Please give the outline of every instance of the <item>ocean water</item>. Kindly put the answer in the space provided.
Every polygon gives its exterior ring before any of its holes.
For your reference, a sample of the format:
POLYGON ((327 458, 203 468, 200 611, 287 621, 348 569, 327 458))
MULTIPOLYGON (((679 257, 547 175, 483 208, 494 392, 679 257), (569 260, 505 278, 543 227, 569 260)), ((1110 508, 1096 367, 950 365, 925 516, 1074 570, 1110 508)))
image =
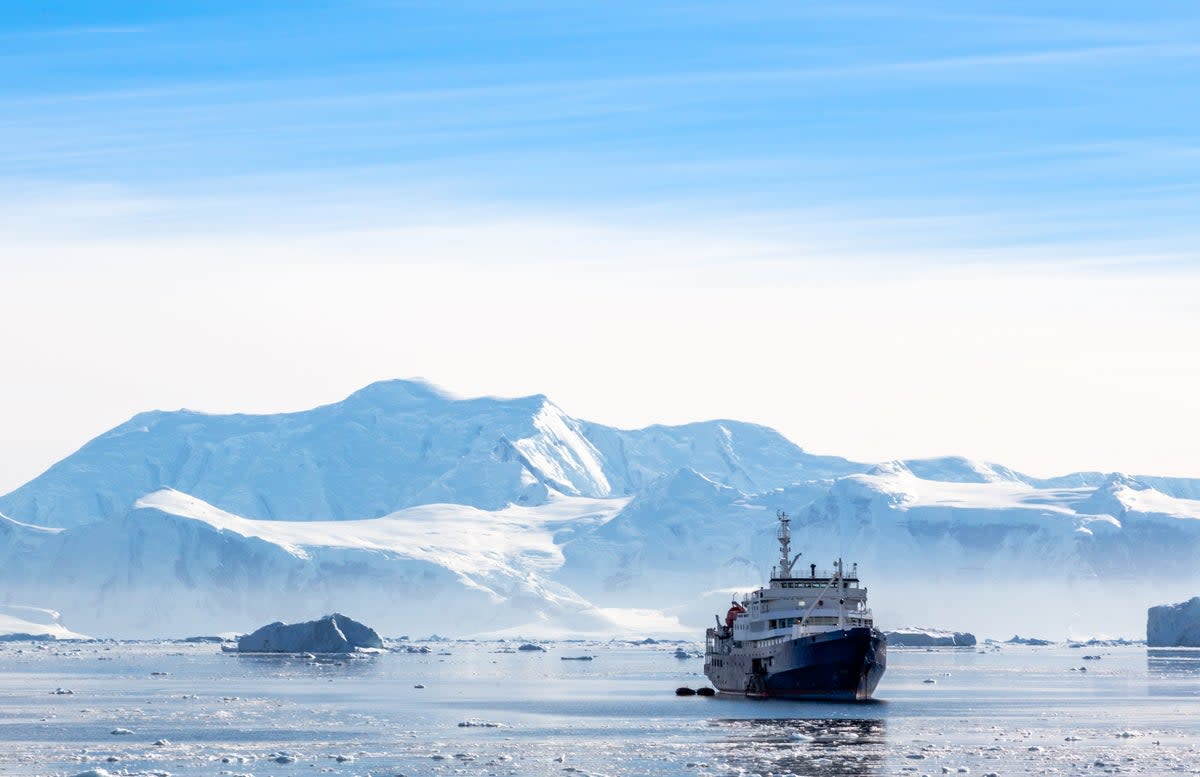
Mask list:
POLYGON ((75 775, 91 770, 144 775, 811 775, 1200 774, 1200 651, 1012 646, 965 649, 893 649, 875 701, 855 704, 798 702, 674 696, 675 687, 703 685, 701 659, 675 659, 674 645, 554 644, 544 653, 501 652, 498 643, 431 643, 431 654, 390 653, 363 659, 323 660, 237 656, 210 644, 0 644, 0 775, 75 775), (592 661, 562 661, 562 657, 592 655, 592 661))

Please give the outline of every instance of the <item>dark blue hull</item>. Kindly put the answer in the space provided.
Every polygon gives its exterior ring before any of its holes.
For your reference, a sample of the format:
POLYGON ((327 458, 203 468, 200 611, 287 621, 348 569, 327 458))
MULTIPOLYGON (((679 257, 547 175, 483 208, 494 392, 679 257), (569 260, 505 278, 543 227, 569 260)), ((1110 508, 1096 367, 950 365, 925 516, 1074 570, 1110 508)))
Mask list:
POLYGON ((720 691, 764 698, 845 700, 865 700, 871 697, 886 668, 886 637, 871 628, 852 628, 821 633, 787 641, 764 650, 741 650, 734 648, 730 653, 715 657, 720 661, 720 668, 708 674, 720 691))
POLYGON ((789 655, 788 660, 777 663, 781 670, 768 673, 764 679, 765 696, 785 698, 822 698, 846 700, 865 700, 871 697, 886 668, 886 637, 872 629, 860 628, 821 634, 794 640, 784 645, 789 655), (792 667, 783 670, 784 664, 792 667))

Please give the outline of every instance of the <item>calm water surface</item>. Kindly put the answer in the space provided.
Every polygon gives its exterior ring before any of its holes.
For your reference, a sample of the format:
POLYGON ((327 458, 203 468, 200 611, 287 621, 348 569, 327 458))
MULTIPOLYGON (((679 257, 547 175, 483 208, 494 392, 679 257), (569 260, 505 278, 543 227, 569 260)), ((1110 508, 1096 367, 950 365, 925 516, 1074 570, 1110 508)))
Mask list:
POLYGON ((0 643, 0 775, 75 775, 93 769, 132 775, 729 775, 1200 774, 1200 651, 1008 646, 998 649, 893 649, 874 703, 836 704, 674 696, 677 685, 702 685, 701 659, 676 659, 673 645, 559 644, 544 653, 506 653, 497 644, 435 643, 430 654, 391 653, 366 659, 329 661, 225 655, 214 645, 152 644, 44 645, 0 643), (593 661, 560 660, 587 654, 593 661))

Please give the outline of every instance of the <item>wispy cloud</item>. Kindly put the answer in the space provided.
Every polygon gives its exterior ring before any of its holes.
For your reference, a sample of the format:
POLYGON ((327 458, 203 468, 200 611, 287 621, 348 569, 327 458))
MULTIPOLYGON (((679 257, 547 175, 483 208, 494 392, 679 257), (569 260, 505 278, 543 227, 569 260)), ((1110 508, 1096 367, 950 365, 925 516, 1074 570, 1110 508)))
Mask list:
MULTIPOLYGON (((7 102, 13 108, 66 103, 132 102, 216 97, 270 105, 336 106, 404 102, 450 102, 480 98, 577 96, 591 92, 623 92, 646 88, 790 82, 835 78, 848 79, 883 77, 901 74, 959 74, 983 70, 1034 69, 1047 66, 1094 65, 1118 66, 1128 62, 1177 59, 1191 60, 1200 54, 1200 45, 1169 42, 1049 48, 915 59, 881 59, 825 65, 765 68, 739 67, 705 70, 660 70, 628 75, 562 79, 542 74, 525 74, 518 80, 507 79, 502 68, 481 78, 481 84, 379 90, 368 85, 379 68, 344 72, 335 77, 303 78, 280 76, 264 79, 231 78, 224 80, 178 81, 162 86, 16 95, 7 102)), ((426 78, 443 79, 449 74, 426 70, 426 78)))
POLYGON ((0 39, 36 41, 40 39, 93 37, 99 38, 115 36, 138 35, 153 32, 153 27, 141 25, 92 25, 84 24, 67 26, 49 27, 28 27, 23 29, 0 32, 0 39))

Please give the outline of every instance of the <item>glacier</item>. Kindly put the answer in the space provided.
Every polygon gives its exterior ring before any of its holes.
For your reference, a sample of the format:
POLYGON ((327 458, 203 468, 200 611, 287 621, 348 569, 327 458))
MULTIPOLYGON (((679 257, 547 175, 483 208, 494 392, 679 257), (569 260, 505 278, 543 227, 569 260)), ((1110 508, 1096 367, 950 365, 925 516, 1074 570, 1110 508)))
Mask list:
POLYGON ((574 418, 545 397, 459 399, 421 381, 384 381, 314 410, 272 415, 216 415, 185 411, 143 413, 93 440, 0 500, 0 602, 52 605, 82 630, 102 636, 149 637, 246 630, 269 621, 305 621, 322 613, 350 610, 387 634, 438 633, 460 636, 696 635, 734 594, 763 584, 775 557, 774 514, 781 508, 793 514, 793 544, 821 569, 838 557, 858 564, 882 627, 919 623, 989 635, 1034 631, 1068 637, 1140 634, 1149 604, 1195 593, 1200 542, 1200 480, 1083 472, 1039 480, 998 464, 957 457, 869 463, 811 454, 767 427, 728 420, 624 430, 574 418))

